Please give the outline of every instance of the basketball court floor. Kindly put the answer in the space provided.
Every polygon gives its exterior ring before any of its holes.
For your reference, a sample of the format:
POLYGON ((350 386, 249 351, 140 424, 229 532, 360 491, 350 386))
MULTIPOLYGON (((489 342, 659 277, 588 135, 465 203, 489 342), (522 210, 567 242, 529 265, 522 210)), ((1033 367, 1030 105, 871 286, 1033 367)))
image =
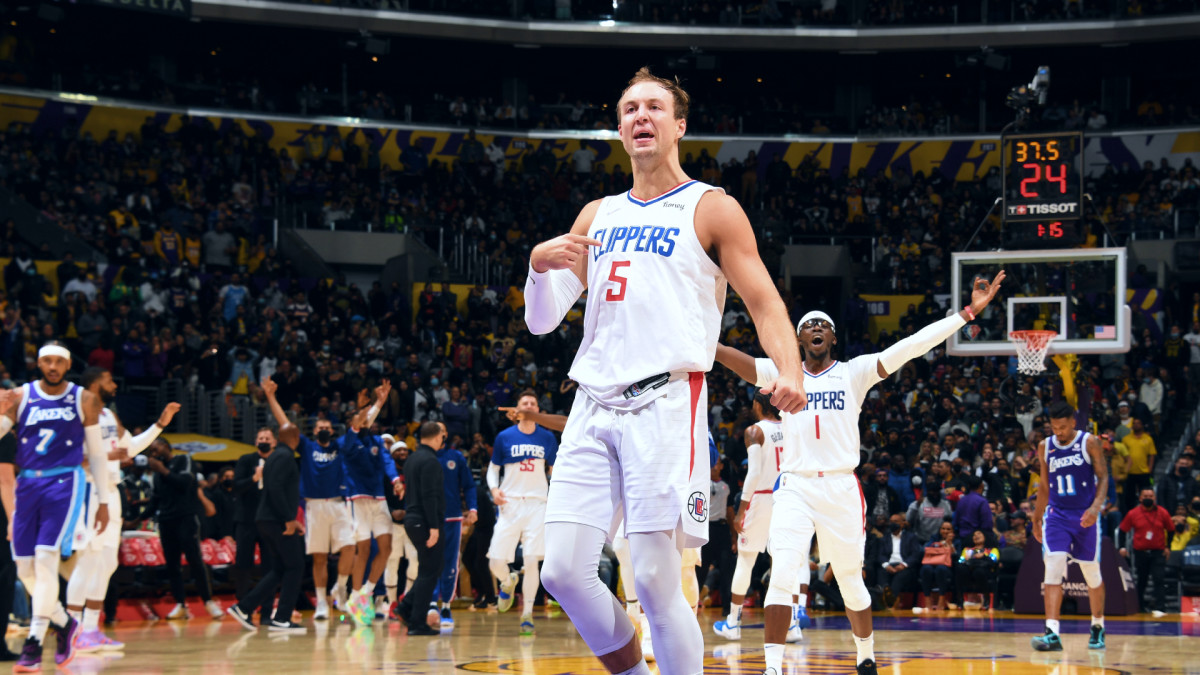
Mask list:
MULTIPOLYGON (((537 615, 537 636, 518 637, 518 615, 457 611, 454 632, 437 637, 409 638, 396 622, 360 628, 336 621, 322 622, 304 636, 279 636, 246 632, 233 622, 196 619, 186 622, 121 622, 109 634, 127 644, 122 656, 79 655, 63 672, 73 673, 368 673, 522 673, 536 675, 603 675, 606 671, 591 656, 565 616, 537 615)), ((1168 620, 1109 618, 1107 649, 1101 652, 1086 649, 1088 620, 1063 620, 1064 653, 1037 653, 1029 648, 1029 636, 1042 631, 1040 618, 1006 613, 953 612, 945 618, 919 618, 902 611, 876 614, 876 650, 881 674, 916 674, 1092 675, 1130 673, 1200 674, 1200 617, 1171 615, 1168 620)), ((845 616, 818 612, 802 643, 790 646, 784 672, 788 674, 841 674, 854 672, 854 653, 845 616)), ((761 610, 749 610, 742 642, 728 642, 711 633, 711 622, 719 618, 717 610, 708 610, 701 616, 706 642, 705 674, 759 675, 763 670, 761 610)), ((19 648, 19 636, 10 633, 10 647, 19 648)), ((46 672, 54 666, 47 648, 46 672)))

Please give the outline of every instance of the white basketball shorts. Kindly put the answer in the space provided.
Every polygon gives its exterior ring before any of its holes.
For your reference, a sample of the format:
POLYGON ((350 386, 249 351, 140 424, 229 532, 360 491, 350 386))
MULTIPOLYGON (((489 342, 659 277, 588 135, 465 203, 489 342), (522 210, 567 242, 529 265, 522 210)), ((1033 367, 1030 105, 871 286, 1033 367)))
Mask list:
POLYGON ((770 528, 769 547, 772 555, 786 554, 801 555, 806 561, 810 550, 811 540, 815 532, 822 562, 829 563, 836 568, 862 568, 865 543, 865 506, 859 482, 852 472, 819 476, 802 476, 788 472, 781 475, 779 487, 774 493, 773 515, 770 528))
POLYGON ((774 501, 773 496, 770 492, 753 494, 746 512, 737 544, 740 551, 760 553, 766 550, 772 518, 774 501))
POLYGON ((499 513, 487 554, 488 558, 513 563, 518 542, 524 543, 524 558, 545 558, 545 548, 546 500, 533 498, 513 498, 499 508, 499 513))
POLYGON ((391 536, 393 522, 389 513, 386 500, 369 498, 353 500, 350 502, 353 519, 354 540, 359 542, 385 535, 391 536))
POLYGON ((637 410, 623 411, 602 406, 578 390, 563 436, 550 485, 545 522, 571 522, 595 527, 611 534, 623 513, 627 533, 674 531, 682 526, 683 547, 701 547, 707 540, 711 480, 708 455, 707 390, 703 374, 696 372, 663 385, 669 389, 658 398, 637 410))
POLYGON ((99 499, 93 483, 88 481, 87 517, 78 522, 75 534, 74 551, 91 550, 96 551, 106 548, 119 549, 121 544, 121 537, 123 522, 123 514, 119 495, 115 487, 110 488, 110 496, 111 500, 108 506, 108 523, 103 533, 96 534, 96 514, 99 504, 99 499))
POLYGON ((355 543, 354 532, 354 523, 348 503, 341 499, 306 499, 305 504, 305 535, 306 551, 307 555, 334 553, 355 543))

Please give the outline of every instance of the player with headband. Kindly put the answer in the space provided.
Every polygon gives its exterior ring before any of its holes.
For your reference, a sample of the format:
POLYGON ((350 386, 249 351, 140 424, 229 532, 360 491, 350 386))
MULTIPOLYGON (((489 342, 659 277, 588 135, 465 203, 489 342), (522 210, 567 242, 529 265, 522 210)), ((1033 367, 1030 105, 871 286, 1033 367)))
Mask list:
POLYGON ((16 465, 20 468, 15 491, 16 505, 10 521, 10 539, 19 577, 30 593, 33 606, 29 634, 13 672, 38 672, 41 668, 44 641, 49 627, 54 627, 57 637, 55 663, 62 666, 73 658, 79 623, 66 613, 59 601, 59 560, 73 553, 75 530, 84 513, 88 489, 82 470, 85 451, 98 502, 95 517, 96 534, 101 536, 109 525, 108 505, 113 498, 108 471, 108 455, 99 421, 103 405, 99 397, 66 379, 72 361, 70 352, 58 342, 49 342, 39 350, 37 363, 42 378, 0 395, 0 436, 15 428, 17 443, 16 465))
MULTIPOLYGON (((785 445, 769 534, 769 549, 773 559, 772 581, 764 602, 766 613, 765 645, 766 675, 781 675, 785 639, 792 613, 792 597, 800 590, 795 586, 802 565, 808 565, 808 546, 815 533, 822 561, 830 564, 841 590, 855 639, 858 675, 876 675, 870 596, 862 579, 865 538, 865 503, 854 471, 860 460, 859 415, 869 389, 913 359, 928 353, 984 310, 997 293, 1006 274, 1001 270, 992 282, 975 278, 970 305, 879 352, 843 362, 833 359, 832 350, 836 343, 833 319, 822 311, 807 312, 796 327, 804 360, 807 406, 798 413, 782 415, 785 445)), ((758 359, 723 345, 717 351, 717 360, 745 379, 765 388, 775 381, 779 371, 770 359, 758 359)))

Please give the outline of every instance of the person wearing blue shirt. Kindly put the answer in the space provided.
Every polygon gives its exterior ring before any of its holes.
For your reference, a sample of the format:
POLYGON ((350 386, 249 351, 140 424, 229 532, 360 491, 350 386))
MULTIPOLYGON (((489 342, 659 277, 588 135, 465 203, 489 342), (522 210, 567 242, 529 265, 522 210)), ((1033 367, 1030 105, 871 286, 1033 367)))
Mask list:
MULTIPOLYGON (((524 635, 533 634, 532 610, 540 583, 538 564, 545 554, 545 511, 549 485, 548 476, 552 471, 558 448, 557 439, 551 431, 522 416, 517 424, 501 431, 496 437, 486 479, 493 502, 499 507, 499 513, 488 551, 489 566, 500 585, 498 609, 502 614, 511 608, 519 575, 511 569, 518 543, 522 543, 524 568, 523 603, 520 632, 524 635)), ((536 392, 527 389, 519 395, 516 410, 519 414, 540 413, 536 392)))
POLYGON ((387 448, 383 447, 383 442, 369 431, 390 392, 390 384, 386 379, 383 384, 375 389, 375 400, 369 409, 365 407, 367 399, 365 390, 359 395, 360 409, 350 421, 349 428, 340 443, 346 478, 346 493, 351 505, 357 549, 353 570, 353 583, 362 585, 351 592, 347 607, 352 618, 361 625, 369 625, 374 621, 376 611, 373 602, 373 591, 382 576, 391 550, 392 536, 392 518, 387 506, 384 482, 379 477, 386 474, 390 487, 399 494, 401 482, 387 448), (378 548, 368 574, 367 565, 373 537, 378 548))
POLYGON ((219 299, 222 305, 223 317, 226 322, 232 321, 237 315, 236 311, 238 306, 246 302, 249 297, 249 289, 241 283, 241 276, 235 272, 231 277, 230 283, 221 289, 219 293, 219 299))
MULTIPOLYGON (((450 610, 457 586, 461 538, 463 525, 472 526, 478 519, 476 485, 465 457, 458 449, 444 447, 436 453, 443 470, 446 499, 446 514, 441 537, 445 544, 444 555, 444 566, 434 599, 431 603, 429 613, 438 614, 437 600, 441 600, 440 619, 442 628, 452 629, 454 624, 450 610), (461 509, 464 499, 468 510, 465 515, 461 509)), ((442 423, 443 433, 446 427, 442 423)))
MULTIPOLYGON (((346 612, 347 586, 353 568, 355 553, 354 524, 349 505, 345 499, 346 481, 340 446, 333 438, 333 428, 329 419, 317 419, 313 431, 316 440, 301 435, 297 449, 300 462, 300 496, 304 499, 306 527, 305 535, 306 553, 312 556, 312 575, 317 598, 317 606, 313 616, 315 620, 326 620, 329 615, 327 595, 328 583, 328 555, 332 552, 339 552, 337 582, 333 591, 335 606, 346 612)), ((289 421, 276 397, 277 385, 268 377, 262 381, 261 385, 273 415, 280 428, 289 421)))

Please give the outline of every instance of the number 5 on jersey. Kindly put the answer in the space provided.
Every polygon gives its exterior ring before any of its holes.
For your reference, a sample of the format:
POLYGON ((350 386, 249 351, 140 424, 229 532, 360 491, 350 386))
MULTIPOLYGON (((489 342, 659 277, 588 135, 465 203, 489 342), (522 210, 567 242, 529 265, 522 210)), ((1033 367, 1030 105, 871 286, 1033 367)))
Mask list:
POLYGON ((628 278, 619 275, 618 269, 630 266, 631 261, 614 260, 612 264, 608 278, 609 281, 614 282, 619 290, 615 292, 612 287, 608 289, 605 297, 607 301, 612 302, 623 301, 625 294, 628 278))

